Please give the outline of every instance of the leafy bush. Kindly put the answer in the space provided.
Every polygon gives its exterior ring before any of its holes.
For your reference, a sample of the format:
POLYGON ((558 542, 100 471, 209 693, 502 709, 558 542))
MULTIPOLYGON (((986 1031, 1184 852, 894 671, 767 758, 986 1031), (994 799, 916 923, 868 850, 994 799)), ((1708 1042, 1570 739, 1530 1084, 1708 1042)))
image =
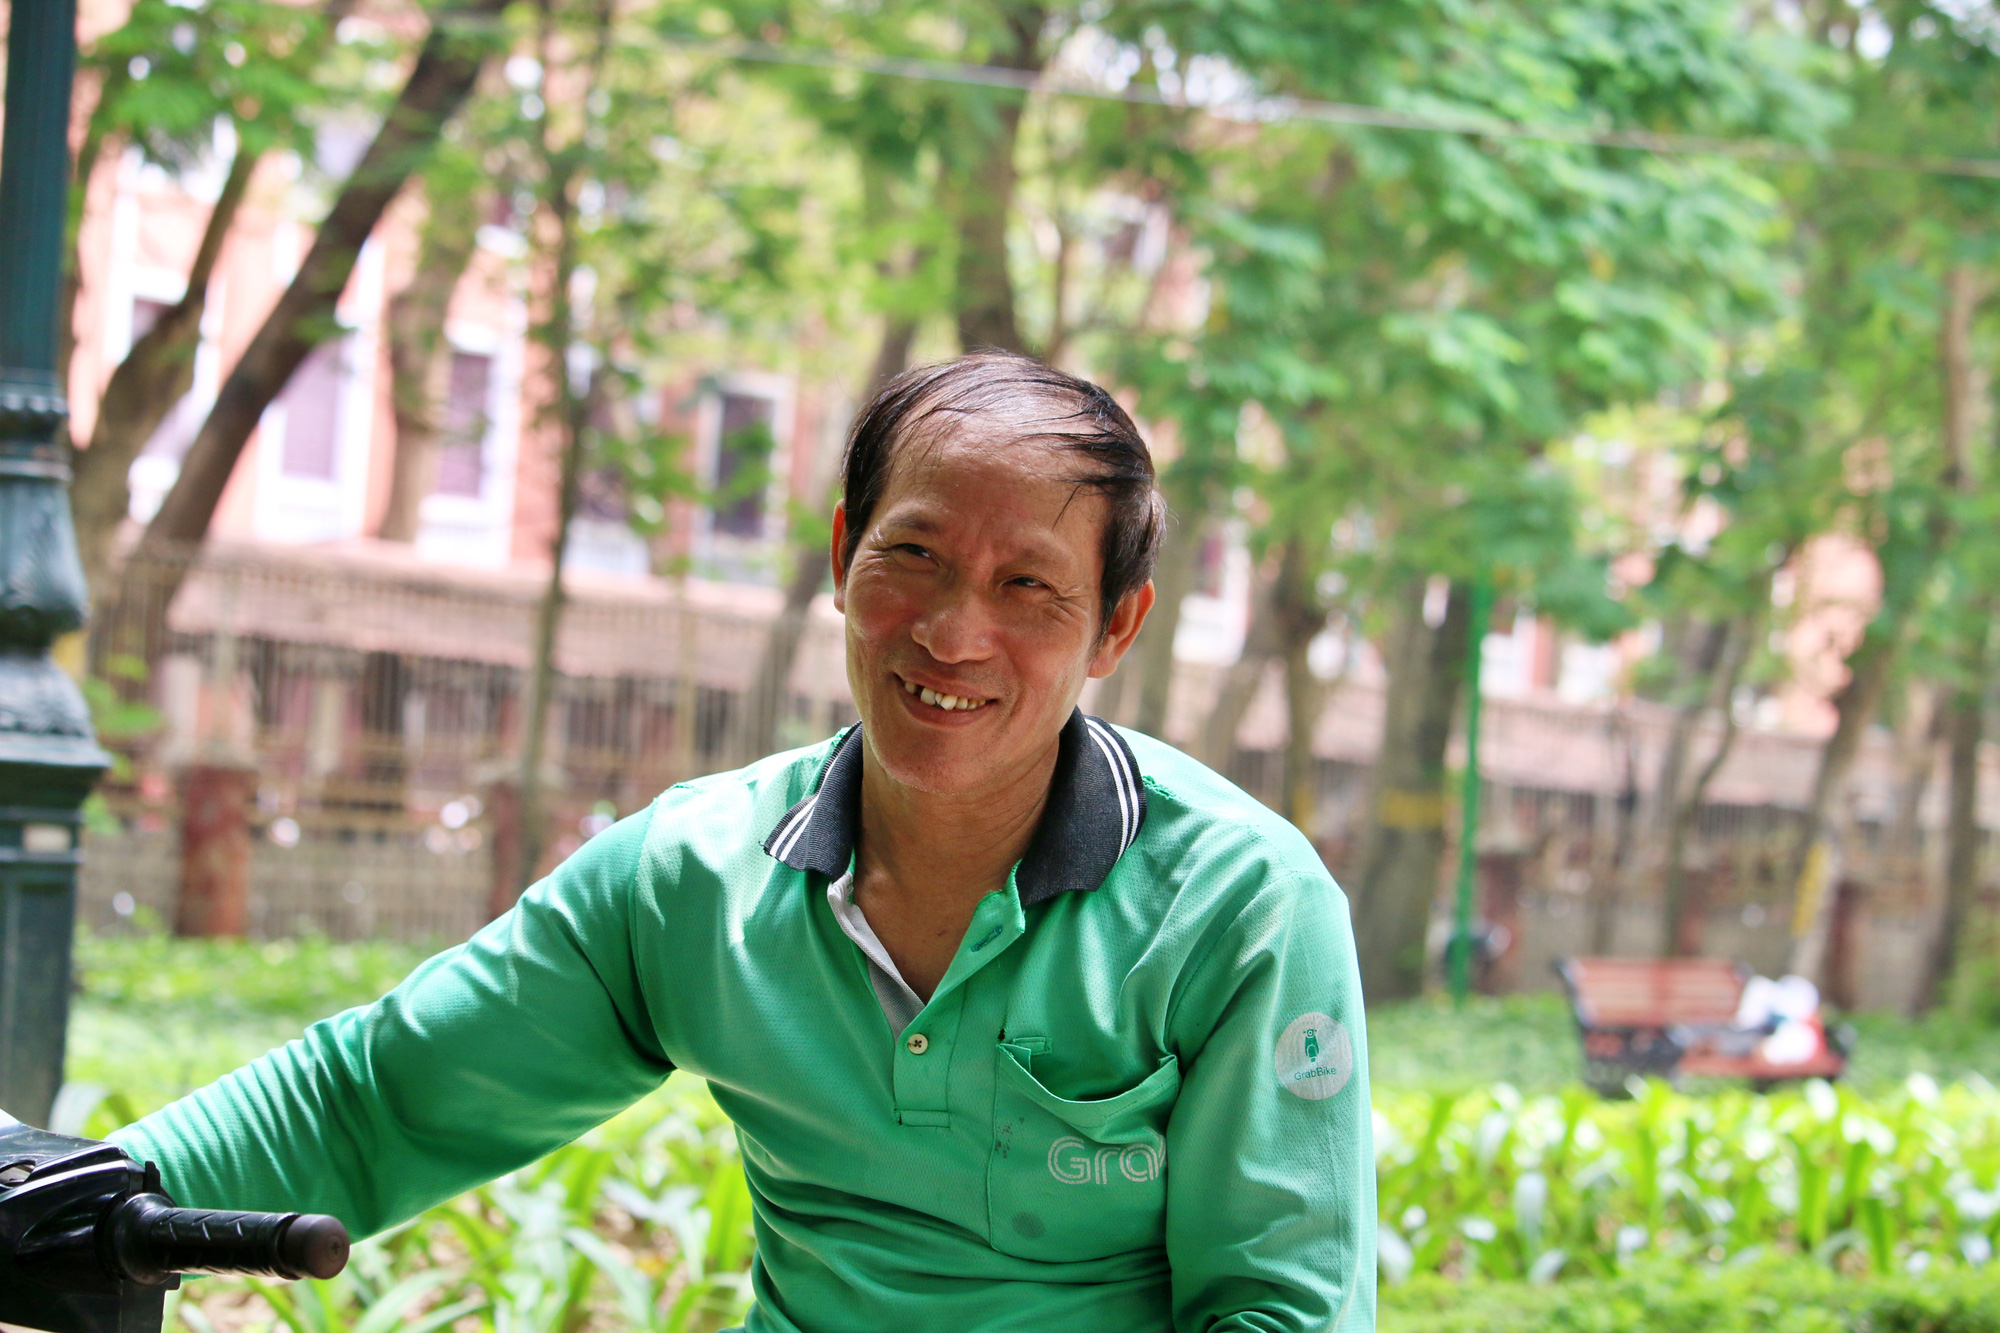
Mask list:
POLYGON ((1967 1269, 1859 1282, 1807 1261, 1768 1259, 1716 1269, 1656 1262, 1617 1278, 1580 1280, 1551 1286, 1489 1281, 1454 1282, 1433 1275, 1382 1291, 1379 1326, 1383 1333, 2000 1333, 2000 1274, 1990 1269, 1967 1269))
POLYGON ((312 1021, 372 1000, 394 986, 429 950, 381 941, 339 943, 312 936, 270 941, 176 940, 151 932, 102 936, 84 930, 76 943, 77 999, 72 1009, 67 1074, 82 1092, 107 1090, 127 1117, 161 1106, 296 1036, 312 1021))
POLYGON ((311 935, 263 941, 224 939, 175 939, 151 932, 105 935, 80 932, 75 956, 81 991, 91 1005, 158 1015, 164 1011, 193 1010, 224 1021, 247 1016, 296 1019, 301 1025, 354 1005, 368 1003, 392 987, 432 950, 388 941, 337 942, 311 935))
POLYGON ((1530 1098, 1504 1084, 1466 1095, 1376 1092, 1376 1128, 1383 1273, 1391 1281, 1419 1273, 1530 1278, 1616 1274, 1633 1258, 1658 1255, 1711 1263, 1777 1249, 1799 1252, 1835 1268, 1886 1273, 1988 1259, 2000 1237, 2000 1094, 1982 1080, 1943 1088, 1919 1074, 1895 1094, 1876 1099, 1820 1082, 1766 1096, 1738 1090, 1694 1098, 1653 1083, 1630 1102, 1604 1102, 1581 1088, 1530 1098))
POLYGON ((251 1324, 305 1333, 429 1333, 434 1329, 549 1330, 617 1329, 643 1333, 708 1333, 739 1321, 750 1299, 746 1275, 754 1246, 750 1202, 730 1127, 704 1091, 690 1082, 662 1092, 538 1163, 431 1210, 398 1229, 355 1246, 348 1270, 329 1282, 278 1283, 192 1278, 175 1299, 173 1327, 204 1333, 251 1324))

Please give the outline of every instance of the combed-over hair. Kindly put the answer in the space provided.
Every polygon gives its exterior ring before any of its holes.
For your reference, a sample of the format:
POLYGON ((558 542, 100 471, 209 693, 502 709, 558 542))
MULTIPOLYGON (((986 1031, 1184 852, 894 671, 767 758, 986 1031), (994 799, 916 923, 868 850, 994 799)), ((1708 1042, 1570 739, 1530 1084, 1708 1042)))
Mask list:
POLYGON ((1119 603, 1151 579, 1167 518, 1150 452, 1128 413, 1101 387, 1021 354, 984 350, 939 364, 911 369, 889 381, 857 417, 844 450, 843 480, 847 533, 843 564, 849 564, 886 488, 896 450, 921 431, 939 429, 941 418, 990 419, 1020 443, 1037 442, 1082 456, 1089 464, 1072 483, 1105 498, 1108 510, 1103 534, 1099 626, 1102 633, 1119 603), (1023 418, 1022 407, 1043 404, 1049 413, 1023 418))

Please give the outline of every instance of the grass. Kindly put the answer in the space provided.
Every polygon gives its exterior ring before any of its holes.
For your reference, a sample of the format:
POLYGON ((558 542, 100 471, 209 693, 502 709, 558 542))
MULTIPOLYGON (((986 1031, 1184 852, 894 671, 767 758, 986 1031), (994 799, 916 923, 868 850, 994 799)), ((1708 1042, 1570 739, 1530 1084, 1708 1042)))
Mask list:
MULTIPOLYGON (((1526 1093, 1555 1092, 1578 1081, 1580 1073, 1580 1045, 1566 999, 1556 993, 1502 997, 1475 997, 1459 1012, 1443 996, 1374 1007, 1368 1014, 1371 1077, 1378 1088, 1432 1092, 1465 1091, 1505 1082, 1526 1093)), ((1916 1021, 1885 1013, 1848 1016, 1859 1038, 1844 1083, 1872 1095, 1902 1088, 1915 1073, 1945 1084, 2000 1073, 2000 1025, 1970 1020, 1958 1012, 1942 1008, 1916 1021)))
MULTIPOLYGON (((311 1022, 382 995, 433 950, 385 941, 339 943, 312 936, 265 942, 179 940, 141 931, 122 935, 83 935, 78 942, 79 993, 72 1016, 70 1078, 120 1089, 148 1110, 191 1090, 294 1036, 311 1022)), ((1387 1091, 1468 1092, 1504 1082, 1529 1095, 1558 1092, 1578 1081, 1579 1045, 1566 1003, 1557 994, 1475 998, 1460 1012, 1441 997, 1376 1007, 1369 1013, 1370 1074, 1376 1087, 1387 1091)), ((1945 1084, 2000 1072, 2000 1027, 1941 1010, 1915 1022, 1891 1015, 1855 1015, 1859 1043, 1846 1083, 1871 1095, 1892 1092, 1918 1072, 1945 1084)))
POLYGON ((2000 1280, 1989 1270, 1968 1269, 1859 1282, 1807 1261, 1768 1258, 1748 1264, 1691 1271, 1686 1266, 1653 1262, 1614 1277, 1543 1285, 1480 1280, 1464 1281, 1426 1278, 1382 1289, 1379 1327, 1383 1333, 2000 1333, 2000 1280))
POLYGON ((374 999, 392 987, 431 951, 382 941, 339 943, 312 936, 274 941, 178 940, 151 933, 100 935, 83 932, 76 946, 77 994, 72 1006, 67 1074, 70 1081, 116 1091, 137 1111, 155 1109, 300 1034, 311 1022, 374 999))

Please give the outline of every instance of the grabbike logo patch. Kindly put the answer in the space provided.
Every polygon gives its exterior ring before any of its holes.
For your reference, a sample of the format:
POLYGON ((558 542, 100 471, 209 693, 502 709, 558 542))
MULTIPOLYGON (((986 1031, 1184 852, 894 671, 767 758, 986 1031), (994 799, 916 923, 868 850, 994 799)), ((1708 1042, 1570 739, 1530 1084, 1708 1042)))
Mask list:
POLYGON ((1308 1012, 1293 1020, 1278 1038, 1273 1065, 1282 1087, 1307 1101, 1331 1098, 1346 1086, 1354 1069, 1351 1040, 1344 1025, 1323 1012, 1308 1012))
POLYGON ((1144 1183, 1160 1179, 1164 1171, 1165 1151, 1163 1141, 1143 1142, 1117 1147, 1098 1145, 1073 1136, 1063 1136, 1052 1142, 1047 1158, 1050 1174, 1058 1181, 1073 1185, 1106 1184, 1119 1178, 1136 1183, 1144 1183))

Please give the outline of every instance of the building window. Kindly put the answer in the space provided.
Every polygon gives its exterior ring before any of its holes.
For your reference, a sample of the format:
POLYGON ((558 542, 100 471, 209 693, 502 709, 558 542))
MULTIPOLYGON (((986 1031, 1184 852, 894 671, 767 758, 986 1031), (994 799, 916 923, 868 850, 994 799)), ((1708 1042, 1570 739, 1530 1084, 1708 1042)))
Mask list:
MULTIPOLYGON (((177 462, 184 457, 202 423, 201 405, 191 387, 164 416, 141 450, 142 457, 169 459, 177 462)), ((159 320, 173 307, 173 303, 143 298, 134 298, 131 321, 131 341, 135 344, 156 326, 159 320)))
POLYGON ((720 425, 714 475, 713 533, 740 539, 758 539, 766 536, 767 500, 775 443, 773 429, 775 402, 765 396, 726 392, 721 395, 720 425))
POLYGON ((1197 595, 1218 598, 1225 596, 1230 551, 1226 533, 1212 528, 1200 538, 1197 548, 1193 578, 1190 591, 1197 595))
POLYGON ((489 391, 492 380, 493 358, 488 355, 454 351, 451 359, 447 397, 442 415, 434 493, 474 498, 481 496, 485 478, 484 444, 489 424, 489 391))
POLYGON ((317 346, 295 370, 279 399, 285 411, 280 470, 288 477, 333 481, 336 477, 344 370, 344 339, 332 339, 317 346))

